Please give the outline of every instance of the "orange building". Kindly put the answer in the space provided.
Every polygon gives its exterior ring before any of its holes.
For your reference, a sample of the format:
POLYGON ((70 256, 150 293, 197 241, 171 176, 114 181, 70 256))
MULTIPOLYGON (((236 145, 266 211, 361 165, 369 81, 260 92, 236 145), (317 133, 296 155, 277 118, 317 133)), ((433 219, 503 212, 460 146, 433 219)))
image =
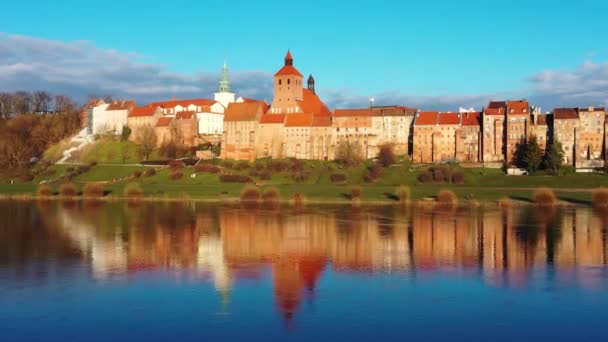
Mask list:
POLYGON ((505 123, 506 107, 506 101, 491 101, 483 112, 482 117, 483 144, 482 151, 482 158, 485 163, 499 163, 504 161, 505 155, 504 135, 505 131, 504 127, 505 123))
POLYGON ((419 112, 414 119, 413 137, 414 143, 412 160, 416 163, 432 163, 456 161, 456 144, 457 132, 460 127, 460 113, 419 112))
POLYGON ((505 160, 508 166, 515 163, 515 157, 518 147, 526 142, 529 136, 530 122, 530 108, 529 103, 525 100, 521 100, 517 101, 506 101, 506 132, 505 136, 506 142, 506 151, 505 160))

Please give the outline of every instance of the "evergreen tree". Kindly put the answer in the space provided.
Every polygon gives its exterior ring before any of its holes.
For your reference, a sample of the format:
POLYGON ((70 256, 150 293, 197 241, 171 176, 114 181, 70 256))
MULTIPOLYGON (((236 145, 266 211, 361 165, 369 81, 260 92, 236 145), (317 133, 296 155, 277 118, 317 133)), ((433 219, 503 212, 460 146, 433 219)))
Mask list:
POLYGON ((525 169, 530 173, 537 171, 540 167, 543 160, 543 154, 541 149, 538 143, 536 136, 531 136, 526 146, 523 157, 523 164, 525 169))
POLYGON ((557 174, 563 162, 564 154, 561 143, 555 138, 552 143, 550 143, 546 150, 544 161, 544 167, 548 170, 554 175, 558 175, 557 174))

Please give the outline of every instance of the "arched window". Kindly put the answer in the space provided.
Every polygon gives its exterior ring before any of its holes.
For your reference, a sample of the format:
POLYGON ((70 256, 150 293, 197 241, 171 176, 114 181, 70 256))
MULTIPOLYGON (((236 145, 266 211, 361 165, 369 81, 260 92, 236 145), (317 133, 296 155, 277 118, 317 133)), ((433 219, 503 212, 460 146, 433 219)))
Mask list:
POLYGON ((278 81, 279 86, 280 85, 282 84, 282 80, 280 78, 278 81))
POLYGON ((289 86, 290 82, 290 79, 287 79, 287 83, 289 86))

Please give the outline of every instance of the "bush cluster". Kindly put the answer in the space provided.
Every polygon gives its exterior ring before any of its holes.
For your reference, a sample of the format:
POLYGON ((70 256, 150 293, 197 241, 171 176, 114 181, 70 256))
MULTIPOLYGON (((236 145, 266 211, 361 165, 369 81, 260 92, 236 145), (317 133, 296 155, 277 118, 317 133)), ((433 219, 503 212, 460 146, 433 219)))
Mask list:
POLYGON ((124 189, 124 193, 125 197, 132 198, 138 198, 143 197, 144 193, 142 189, 138 183, 130 183, 126 185, 124 189))
POLYGON ((132 174, 132 178, 140 178, 142 176, 142 172, 140 171, 134 171, 132 174))
POLYGON ((367 168, 364 174, 363 178, 365 182, 370 183, 374 182, 380 179, 382 176, 383 169, 381 164, 379 163, 374 163, 368 167, 367 168))
POLYGON ((143 174, 145 178, 146 177, 151 177, 155 175, 156 175, 156 170, 153 168, 146 168, 143 174))
POLYGON ((183 173, 182 172, 178 170, 174 170, 169 176, 169 179, 172 180, 178 180, 182 179, 183 175, 183 173))
POLYGON ((38 196, 48 197, 53 195, 53 191, 51 187, 50 186, 46 184, 43 184, 39 186, 37 192, 38 196))
POLYGON ((226 183, 251 183, 253 182, 252 178, 246 175, 228 174, 223 174, 219 176, 220 181, 226 183))
POLYGON ((592 191, 592 205, 596 208, 601 208, 603 209, 608 208, 608 189, 604 188, 599 188, 592 191))
POLYGON ((253 186, 246 186, 242 191, 240 196, 240 200, 246 202, 255 202, 259 201, 260 197, 261 196, 260 191, 257 187, 253 186))
POLYGON ((539 188, 534 191, 534 200, 537 205, 542 206, 552 206, 556 204, 557 200, 557 198, 553 190, 548 188, 539 188))
POLYGON ((432 166, 426 171, 418 175, 418 179, 421 183, 425 184, 430 183, 443 183, 464 184, 465 180, 464 172, 458 171, 452 171, 449 167, 443 166, 432 166))
POLYGON ((347 175, 344 173, 332 173, 330 176, 330 180, 334 183, 343 183, 347 181, 347 175))
POLYGON ((59 192, 60 196, 72 197, 78 195, 78 190, 75 184, 71 182, 65 182, 60 185, 59 192))
POLYGON ((83 187, 83 192, 84 196, 89 197, 103 197, 104 193, 104 188, 102 184, 98 183, 88 183, 83 187))
POLYGON ((194 166, 194 168, 195 172, 199 173, 203 173, 203 172, 215 174, 219 173, 222 170, 218 166, 210 164, 201 163, 194 166))

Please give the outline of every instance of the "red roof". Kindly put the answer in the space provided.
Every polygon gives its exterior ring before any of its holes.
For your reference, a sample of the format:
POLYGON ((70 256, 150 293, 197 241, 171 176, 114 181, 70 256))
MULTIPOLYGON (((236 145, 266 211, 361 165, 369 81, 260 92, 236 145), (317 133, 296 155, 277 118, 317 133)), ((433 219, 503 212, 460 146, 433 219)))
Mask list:
POLYGON ((173 119, 174 118, 168 117, 162 117, 160 118, 159 118, 156 124, 156 127, 166 127, 170 125, 173 119))
POLYGON ((250 121, 257 120, 263 114, 268 110, 268 106, 266 102, 260 101, 250 102, 230 103, 224 114, 224 121, 250 121))
POLYGON ((121 110, 130 110, 136 107, 136 103, 133 101, 129 101, 122 100, 118 101, 113 101, 106 109, 106 111, 121 110))
POLYGON ((403 116, 414 115, 417 109, 401 106, 387 106, 385 107, 380 107, 348 109, 334 109, 334 116, 339 117, 371 116, 403 116))
POLYGON ((334 116, 337 117, 345 117, 366 116, 372 116, 373 112, 370 108, 361 108, 357 109, 335 109, 334 112, 334 116))
POLYGON ((176 114, 175 118, 179 120, 185 120, 192 119, 195 113, 194 111, 183 111, 176 113, 176 114))
POLYGON ((509 114, 518 115, 522 115, 529 114, 529 105, 528 101, 524 100, 521 100, 517 101, 507 101, 507 113, 509 114))
POLYGON ((303 77, 302 75, 294 66, 290 65, 285 65, 274 75, 277 76, 282 76, 293 75, 301 77, 303 77))
POLYGON ((438 113, 436 112, 420 112, 416 118, 415 120, 415 124, 418 125, 433 125, 437 124, 437 119, 438 113))
POLYGON ((260 121, 261 124, 273 124, 284 123, 286 114, 265 114, 261 116, 260 121))
POLYGON ((319 127, 327 127, 332 125, 332 121, 331 117, 322 117, 316 116, 318 117, 313 117, 312 126, 319 127))
POLYGON ((311 126, 313 122, 313 114, 311 113, 301 113, 297 114, 292 114, 286 115, 285 126, 286 127, 300 127, 311 126))
POLYGON ((136 107, 129 113, 128 117, 138 117, 153 116, 156 112, 159 106, 155 106, 149 105, 147 106, 140 107, 136 107))
POLYGON ((461 114, 462 118, 461 122, 463 126, 479 126, 480 124, 480 119, 481 113, 479 112, 467 112, 461 114))
POLYGON ((215 100, 205 99, 189 99, 185 100, 175 100, 171 101, 155 102, 150 105, 155 105, 159 106, 163 108, 173 108, 179 105, 183 107, 188 107, 186 106, 193 105, 203 107, 209 107, 215 104, 216 102, 215 100))
POLYGON ((566 119, 578 119, 579 117, 577 108, 558 108, 554 109, 554 118, 555 120, 566 119))
POLYGON ((289 49, 288 49, 287 53, 285 57, 286 62, 288 60, 293 60, 292 56, 289 49))
POLYGON ((455 113, 448 112, 444 113, 440 113, 439 116, 439 124, 442 125, 456 125, 460 124, 460 118, 459 113, 455 113))
POLYGON ((310 90, 305 88, 303 91, 303 101, 297 101, 300 108, 303 112, 308 113, 312 113, 316 116, 324 116, 331 117, 331 111, 327 107, 320 99, 317 95, 310 90))
POLYGON ((490 101, 487 107, 484 112, 485 115, 504 115, 506 108, 506 102, 504 101, 490 101))

